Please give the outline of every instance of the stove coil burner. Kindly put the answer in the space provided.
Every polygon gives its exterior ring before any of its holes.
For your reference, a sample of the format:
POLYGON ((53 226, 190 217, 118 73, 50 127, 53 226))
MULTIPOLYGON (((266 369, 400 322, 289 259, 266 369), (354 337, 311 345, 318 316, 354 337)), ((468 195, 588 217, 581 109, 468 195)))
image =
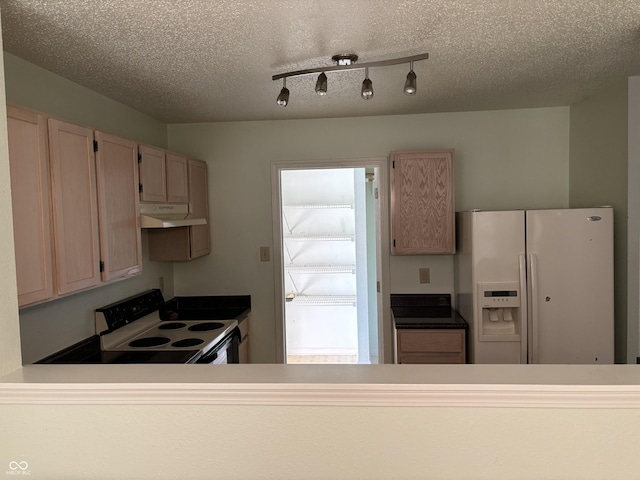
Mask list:
POLYGON ((203 323, 199 323, 189 327, 188 330, 191 331, 209 331, 218 329, 224 327, 224 324, 217 322, 207 322, 203 323))
POLYGON ((163 345, 169 343, 171 339, 164 337, 147 337, 134 340, 129 343, 129 346, 134 347, 153 347, 163 345))
POLYGON ((190 347, 198 345, 204 343, 204 340, 197 338, 186 338, 188 339, 183 339, 172 343, 173 348, 174 347, 190 347))
POLYGON ((185 323, 175 322, 168 322, 166 323, 161 323, 158 327, 158 329, 163 330, 173 330, 182 328, 186 326, 186 324, 185 323))

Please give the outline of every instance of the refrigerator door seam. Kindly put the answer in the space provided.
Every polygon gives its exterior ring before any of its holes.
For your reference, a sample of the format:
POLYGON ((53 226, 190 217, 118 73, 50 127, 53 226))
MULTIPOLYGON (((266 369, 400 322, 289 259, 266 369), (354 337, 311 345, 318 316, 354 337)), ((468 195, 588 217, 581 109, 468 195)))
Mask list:
POLYGON ((519 254, 518 257, 519 267, 520 293, 521 297, 520 308, 520 324, 521 346, 521 352, 520 363, 524 364, 528 363, 528 345, 529 339, 528 330, 529 326, 528 309, 527 307, 528 303, 527 280, 526 258, 524 254, 519 254))
POLYGON ((529 254, 529 265, 530 279, 531 297, 529 302, 531 309, 531 350, 529 354, 530 363, 538 363, 539 332, 538 331, 539 327, 538 296, 538 284, 537 261, 537 254, 529 254))

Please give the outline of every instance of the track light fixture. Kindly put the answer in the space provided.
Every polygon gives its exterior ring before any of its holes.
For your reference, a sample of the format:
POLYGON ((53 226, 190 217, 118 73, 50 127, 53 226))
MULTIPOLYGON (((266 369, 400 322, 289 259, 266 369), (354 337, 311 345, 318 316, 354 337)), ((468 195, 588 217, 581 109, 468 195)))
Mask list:
POLYGON ((369 77, 368 70, 371 67, 382 67, 406 63, 410 63, 410 70, 406 77, 404 88, 404 93, 408 95, 415 95, 417 91, 417 78, 413 68, 413 63, 417 61, 429 59, 428 53, 413 56, 381 61, 356 64, 358 56, 354 54, 341 54, 335 55, 331 58, 335 64, 334 66, 315 68, 284 73, 272 76, 272 81, 283 79, 283 87, 277 99, 277 104, 284 107, 289 103, 289 91, 286 87, 286 78, 300 76, 309 75, 319 73, 316 83, 315 91, 318 95, 323 96, 327 95, 327 77, 326 72, 360 69, 365 69, 365 78, 362 84, 361 93, 362 98, 368 100, 373 97, 373 89, 372 82, 369 77))

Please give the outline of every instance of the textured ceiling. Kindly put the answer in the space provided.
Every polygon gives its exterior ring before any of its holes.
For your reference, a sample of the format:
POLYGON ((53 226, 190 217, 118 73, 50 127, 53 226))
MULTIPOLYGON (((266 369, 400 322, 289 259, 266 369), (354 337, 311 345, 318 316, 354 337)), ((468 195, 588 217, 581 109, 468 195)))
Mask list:
POLYGON ((640 74, 640 0, 155 0, 0 0, 4 48, 17 56, 168 123, 333 117, 476 110, 568 105, 597 91, 614 79, 640 74), (359 96, 363 71, 328 73, 329 94, 321 98, 314 93, 315 76, 289 78, 290 104, 283 109, 274 102, 283 84, 271 80, 272 74, 331 65, 331 55, 346 52, 358 53, 361 63, 429 52, 430 59, 415 64, 419 93, 411 98, 401 93, 408 65, 370 69, 375 95, 369 102, 359 96))

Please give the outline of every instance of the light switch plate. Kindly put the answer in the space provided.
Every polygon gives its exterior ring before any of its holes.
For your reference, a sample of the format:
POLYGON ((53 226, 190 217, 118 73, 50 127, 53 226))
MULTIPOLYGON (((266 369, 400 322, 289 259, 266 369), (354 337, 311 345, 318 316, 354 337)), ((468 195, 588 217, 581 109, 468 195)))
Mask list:
POLYGON ((260 249, 260 261, 263 262, 269 262, 270 260, 270 247, 268 246, 261 246, 260 249))
POLYGON ((421 284, 426 284, 430 283, 430 273, 429 268, 419 268, 419 279, 421 284))

